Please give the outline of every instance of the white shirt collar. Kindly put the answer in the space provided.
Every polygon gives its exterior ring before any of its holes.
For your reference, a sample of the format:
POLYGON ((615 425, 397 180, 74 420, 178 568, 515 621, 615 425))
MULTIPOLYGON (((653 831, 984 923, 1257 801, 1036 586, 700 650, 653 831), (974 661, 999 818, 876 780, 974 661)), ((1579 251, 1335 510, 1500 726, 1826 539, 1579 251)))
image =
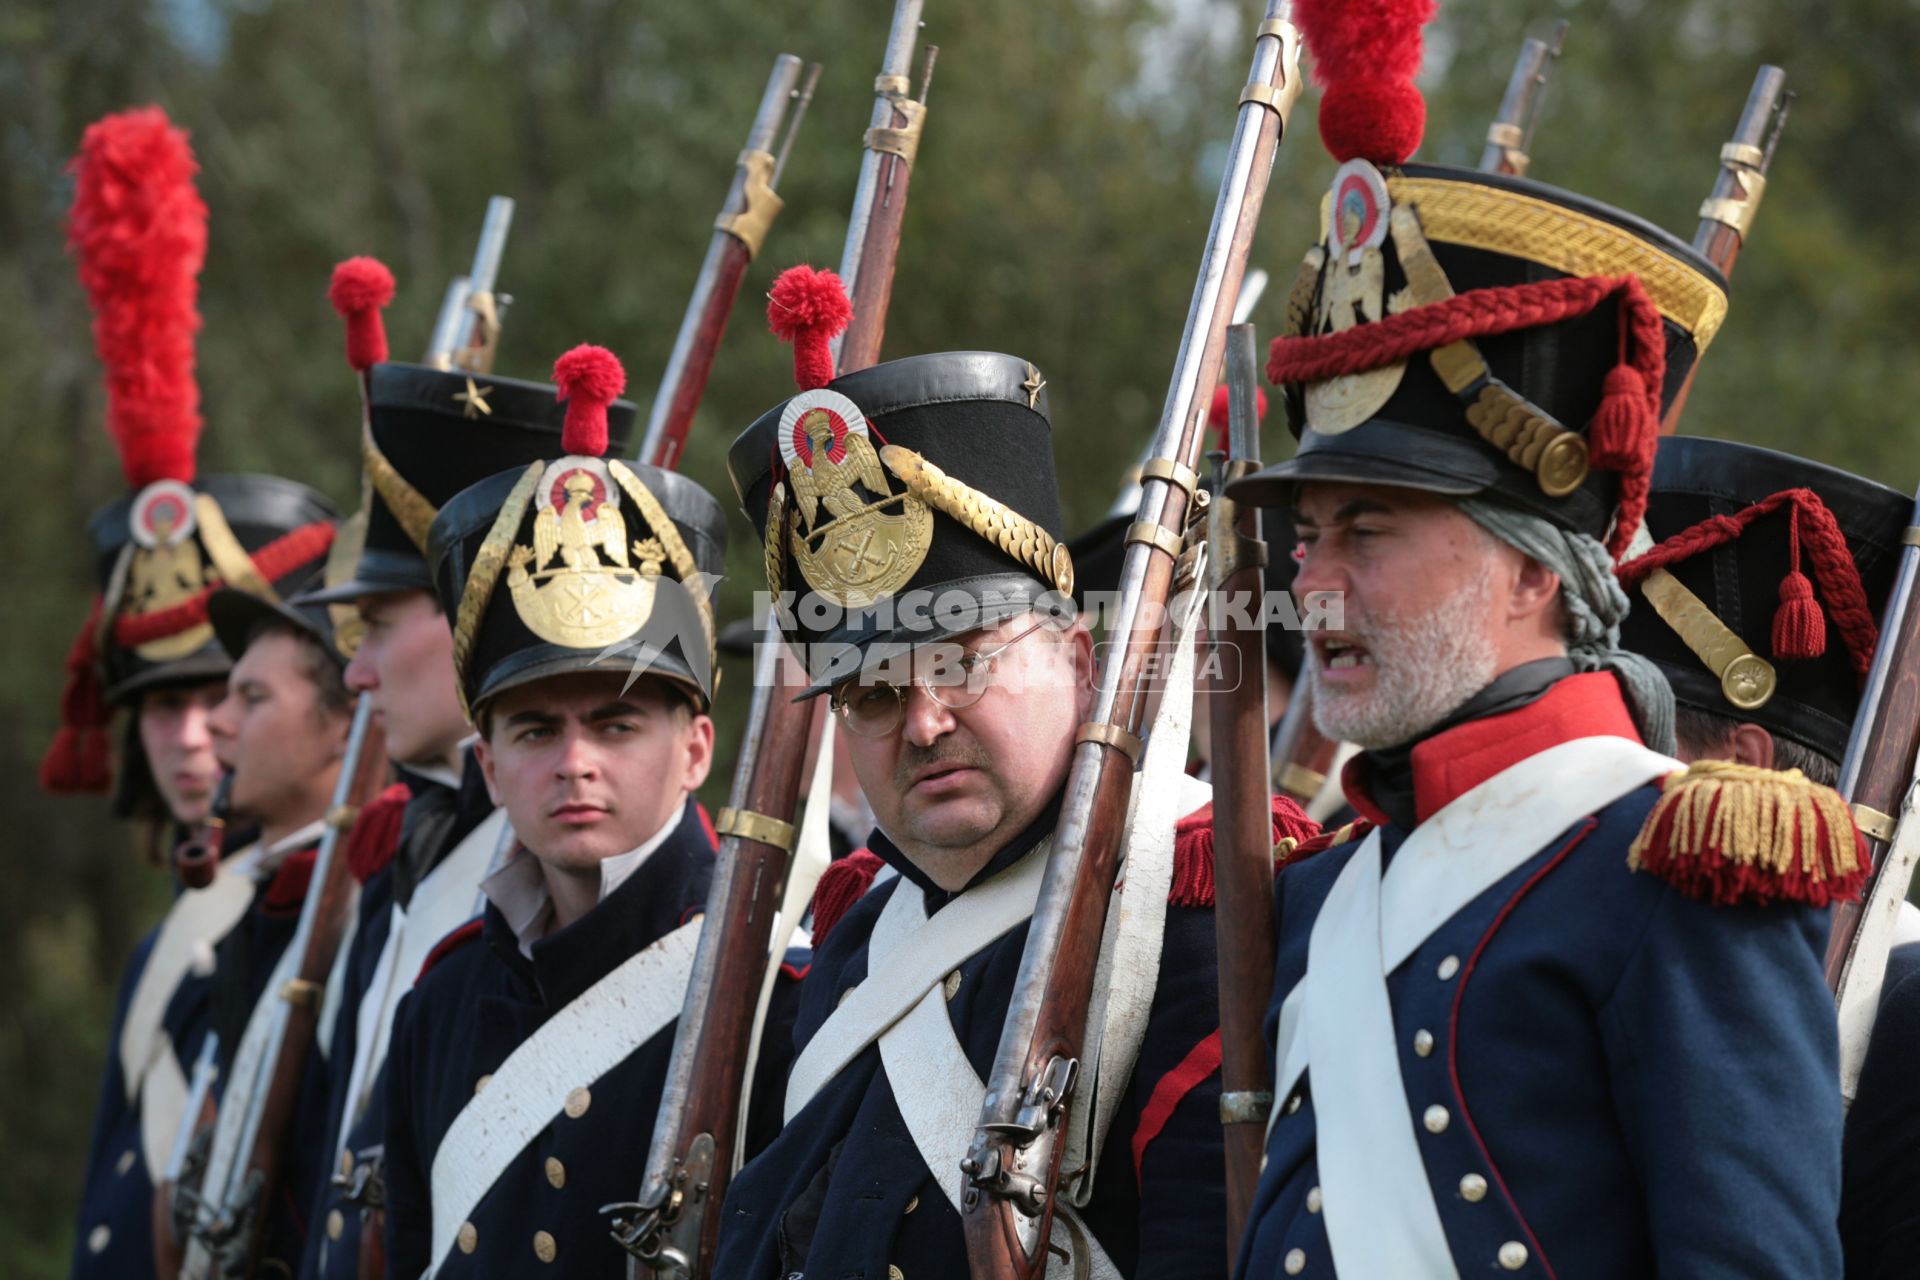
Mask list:
MULTIPOLYGON (((522 846, 516 846, 508 860, 480 884, 483 895, 497 908, 516 939, 520 952, 531 960, 533 943, 550 932, 553 910, 539 860, 522 846)), ((601 885, 598 901, 603 902, 619 888, 665 843, 684 817, 683 804, 654 835, 631 851, 605 859, 600 863, 601 885)))
POLYGON ((284 837, 271 846, 264 847, 257 841, 226 859, 226 869, 237 874, 265 877, 274 874, 290 853, 317 844, 326 832, 325 819, 318 819, 284 837))

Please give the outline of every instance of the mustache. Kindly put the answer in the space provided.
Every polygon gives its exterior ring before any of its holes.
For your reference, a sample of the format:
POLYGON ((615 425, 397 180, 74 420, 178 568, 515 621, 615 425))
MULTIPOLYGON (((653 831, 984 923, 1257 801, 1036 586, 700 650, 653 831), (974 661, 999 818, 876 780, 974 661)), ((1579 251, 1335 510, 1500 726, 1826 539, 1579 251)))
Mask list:
POLYGON ((988 754, 977 743, 960 743, 944 740, 927 748, 905 743, 896 765, 893 781, 896 788, 904 791, 920 773, 936 765, 946 765, 987 770, 991 763, 988 754))

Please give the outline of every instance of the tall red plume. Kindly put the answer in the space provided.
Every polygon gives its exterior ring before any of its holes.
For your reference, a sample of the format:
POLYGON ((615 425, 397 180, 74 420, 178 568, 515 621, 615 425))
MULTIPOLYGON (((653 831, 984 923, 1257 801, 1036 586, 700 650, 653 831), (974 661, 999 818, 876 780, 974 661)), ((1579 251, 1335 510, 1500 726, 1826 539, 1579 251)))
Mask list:
POLYGON ((388 268, 374 257, 358 256, 341 262, 334 269, 328 291, 329 302, 346 323, 346 356, 350 366, 362 374, 374 365, 387 360, 389 351, 381 310, 392 301, 396 289, 394 277, 388 268))
POLYGON ((1313 63, 1314 78, 1323 88, 1318 124, 1324 144, 1338 161, 1362 158, 1381 166, 1405 163, 1418 147, 1424 133, 1425 103, 1413 80, 1422 58, 1422 29, 1436 11, 1437 0, 1295 0, 1295 19, 1313 63))
POLYGON ((568 405, 562 435, 562 448, 567 453, 597 457, 604 454, 609 440, 608 407, 626 388, 626 375, 618 358, 606 348, 583 343, 563 354, 555 363, 553 374, 559 397, 568 405))
MULTIPOLYGON (((1215 438, 1215 448, 1221 453, 1230 453, 1230 392, 1228 386, 1222 385, 1216 388, 1209 408, 1208 421, 1215 438)), ((1264 390, 1256 385, 1256 423, 1263 423, 1267 411, 1268 403, 1264 390)))
POLYGON ((186 136, 155 106, 110 115, 88 127, 71 166, 77 185, 68 220, 68 246, 78 259, 78 273, 94 312, 94 336, 108 395, 107 423, 129 485, 138 489, 163 478, 191 483, 195 473, 195 449, 202 422, 194 374, 198 275, 205 258, 208 212, 193 183, 198 168, 186 136))
POLYGON ((795 382, 802 391, 817 389, 831 382, 835 372, 829 343, 846 329, 852 318, 852 306, 838 274, 801 264, 787 269, 777 278, 769 295, 768 321, 771 330, 781 341, 794 345, 795 382))

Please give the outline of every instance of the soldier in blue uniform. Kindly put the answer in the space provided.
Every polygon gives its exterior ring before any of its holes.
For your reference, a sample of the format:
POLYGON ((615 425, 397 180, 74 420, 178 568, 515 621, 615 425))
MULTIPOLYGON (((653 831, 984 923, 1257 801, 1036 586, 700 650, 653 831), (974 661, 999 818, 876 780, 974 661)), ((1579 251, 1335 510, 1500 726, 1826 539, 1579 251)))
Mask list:
MULTIPOLYGON (((108 374, 108 418, 131 493, 94 515, 87 529, 97 555, 101 596, 70 657, 60 736, 42 769, 42 783, 59 794, 111 791, 114 814, 147 825, 155 852, 165 856, 210 816, 220 771, 208 718, 224 697, 230 661, 208 624, 207 602, 214 586, 237 581, 255 593, 288 594, 313 578, 333 536, 332 505, 307 487, 268 476, 196 475, 195 452, 201 423, 191 372, 197 276, 207 214, 192 187, 193 161, 186 137, 153 108, 109 116, 88 129, 76 167, 76 198, 69 229, 99 321, 100 355, 108 374), (118 770, 108 778, 106 738, 114 711, 126 713, 118 770), (136 344, 123 341, 136 314, 144 321, 136 344)), ((138 945, 121 979, 79 1208, 71 1274, 120 1278, 154 1271, 154 1194, 184 1123, 188 1085, 209 1021, 217 947, 255 905, 286 897, 298 875, 266 875, 244 838, 228 841, 232 861, 202 887, 182 889, 165 919, 138 945)))
MULTIPOLYGON (((547 384, 382 360, 368 368, 361 448, 368 501, 364 542, 350 580, 309 597, 357 614, 362 638, 346 673, 348 685, 370 698, 401 781, 393 796, 405 805, 393 840, 355 869, 363 881, 354 934, 338 960, 329 1004, 331 1081, 324 1140, 316 1154, 324 1175, 302 1275, 352 1277, 378 1268, 384 1188, 385 1062, 394 1013, 435 944, 479 910, 480 885, 512 840, 505 813, 495 807, 471 750, 473 735, 455 685, 452 628, 434 591, 426 558, 427 530, 441 506, 461 490, 502 470, 558 454, 563 410, 547 384)), ((635 414, 625 401, 608 406, 612 448, 622 449, 635 414)), ((336 269, 337 286, 381 268, 360 258, 336 269)))
MULTIPOLYGON (((1043 376, 1024 359, 969 351, 894 360, 809 389, 764 415, 733 444, 729 471, 766 547, 770 590, 788 599, 782 629, 809 665, 809 696, 828 696, 877 823, 870 850, 831 867, 815 896, 814 960, 801 989, 782 1132, 734 1178, 722 1210, 714 1274, 742 1280, 848 1276, 963 1277, 969 1273, 958 1205, 963 1157, 1006 1016, 1078 726, 1090 713, 1093 643, 1071 609, 1072 559, 1063 546, 1043 376), (881 861, 895 873, 861 897, 851 879, 873 880, 881 861)), ((1128 888, 1159 899, 1144 915, 1158 963, 1137 953, 1113 964, 1134 981, 1114 986, 1097 1070, 1087 1070, 1090 1126, 1075 1131, 1056 1245, 1091 1275, 1212 1276, 1224 1271, 1212 899, 1192 886, 1209 818, 1175 826, 1207 793, 1181 775, 1184 749, 1157 785, 1164 827, 1136 818, 1135 833, 1159 838, 1159 856, 1129 853, 1128 888)), ((1289 805, 1287 831, 1309 829, 1289 805)))
MULTIPOLYGON (((1310 638, 1309 693, 1321 733, 1362 747, 1343 780, 1363 823, 1297 853, 1277 877, 1277 969, 1267 1028, 1275 1060, 1274 1109, 1238 1275, 1832 1276, 1839 1273, 1840 1114, 1834 1017, 1821 972, 1829 902, 1857 891, 1864 873, 1846 809, 1835 794, 1789 775, 1690 773, 1672 758, 1673 694, 1655 667, 1617 646, 1627 599, 1612 573, 1643 518, 1659 418, 1726 312, 1724 281, 1685 245, 1629 215, 1523 180, 1404 163, 1420 137, 1413 87, 1335 81, 1319 118, 1339 168, 1327 225, 1267 371, 1285 390, 1297 456, 1230 489, 1246 501, 1292 500, 1304 555, 1295 590, 1342 593, 1343 622, 1310 638), (1792 815, 1793 823, 1699 822, 1709 812, 1792 815)), ((1327 36, 1302 31, 1328 68, 1327 36)))
POLYGON ((453 625, 456 674, 480 735, 474 752, 519 841, 510 859, 484 882, 484 915, 441 945, 397 1014, 387 1066, 386 1188, 389 1265, 392 1275, 515 1275, 555 1262, 564 1274, 614 1273, 623 1259, 599 1207, 631 1196, 639 1184, 712 865, 713 838, 691 796, 710 766, 713 726, 707 717, 714 628, 705 585, 723 564, 724 517, 701 487, 673 473, 605 457, 608 408, 625 380, 610 352, 579 347, 554 367, 567 410, 561 453, 485 479, 441 506, 427 548, 443 610, 453 625))

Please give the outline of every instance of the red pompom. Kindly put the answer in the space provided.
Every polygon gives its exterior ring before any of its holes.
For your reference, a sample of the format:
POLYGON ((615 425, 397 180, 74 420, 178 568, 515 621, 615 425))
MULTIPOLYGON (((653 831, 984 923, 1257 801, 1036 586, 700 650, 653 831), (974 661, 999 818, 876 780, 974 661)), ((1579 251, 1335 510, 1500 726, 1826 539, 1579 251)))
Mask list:
POLYGON ((335 267, 328 291, 329 302, 347 323, 347 362, 357 371, 363 372, 388 358, 388 344, 380 311, 392 301, 395 293, 395 280, 389 269, 375 258, 363 256, 344 260, 335 267))
POLYGON ((1437 0, 1296 0, 1295 19, 1313 63, 1314 78, 1324 89, 1319 121, 1323 142, 1338 160, 1363 158, 1380 165, 1400 165, 1416 151, 1424 131, 1425 102, 1412 82, 1422 58, 1422 29, 1434 14, 1437 0))
POLYGON ((781 341, 794 345, 795 382, 802 391, 823 387, 833 380, 834 370, 830 344, 852 321, 852 306, 839 277, 832 271, 819 271, 803 264, 785 270, 776 280, 769 296, 768 318, 770 329, 781 341))
POLYGON ((173 127, 161 109, 148 107, 109 116, 88 127, 71 167, 77 182, 68 222, 68 243, 93 310, 96 349, 104 370, 108 402, 107 423, 129 484, 136 490, 162 478, 191 483, 195 472, 195 449, 202 422, 194 374, 198 273, 205 259, 208 212, 193 183, 198 167, 184 132, 173 127))
POLYGON ((562 355, 554 364, 553 375, 559 398, 568 404, 562 435, 562 448, 566 453, 597 457, 605 453, 609 437, 607 408, 626 388, 626 375, 618 358, 606 348, 582 343, 562 355))
POLYGON ((363 884, 392 861, 401 835, 403 814, 412 794, 404 784, 395 783, 384 790, 361 809, 346 837, 345 850, 347 864, 356 882, 363 884))
POLYGON ((56 795, 105 793, 110 787, 110 756, 106 730, 112 711, 105 699, 95 660, 102 603, 97 595, 86 620, 71 645, 64 664, 68 679, 61 698, 61 726, 40 767, 39 780, 43 790, 56 795))

